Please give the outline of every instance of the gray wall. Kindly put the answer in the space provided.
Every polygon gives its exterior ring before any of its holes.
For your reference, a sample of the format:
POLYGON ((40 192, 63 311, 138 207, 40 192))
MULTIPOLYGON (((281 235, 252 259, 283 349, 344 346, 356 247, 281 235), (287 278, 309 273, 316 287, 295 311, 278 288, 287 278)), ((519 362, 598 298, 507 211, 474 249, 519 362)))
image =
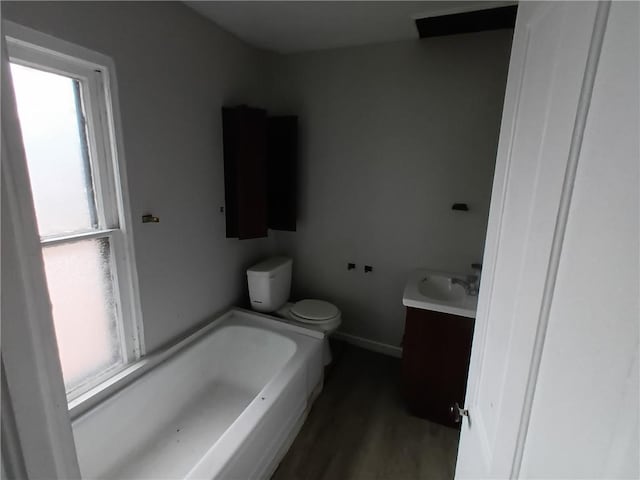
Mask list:
POLYGON ((244 268, 271 250, 272 239, 244 241, 225 239, 224 215, 217 210, 224 203, 223 169, 220 107, 226 103, 244 102, 269 105, 268 93, 261 72, 270 69, 271 55, 249 47, 180 3, 122 3, 2 2, 2 17, 111 56, 116 65, 134 232, 147 350, 151 350, 177 336, 215 312, 237 303, 246 294, 244 268), (161 218, 160 224, 140 224, 140 216, 149 211, 161 218))
POLYGON ((291 55, 281 59, 283 104, 301 116, 300 215, 297 234, 277 233, 279 250, 294 256, 294 293, 296 297, 326 298, 342 308, 344 332, 398 346, 404 327, 404 310, 401 303, 405 278, 412 269, 423 267, 455 272, 469 272, 471 262, 481 262, 511 41, 511 31, 498 31, 291 55), (469 213, 453 212, 450 208, 455 201, 469 203, 469 213), (347 271, 346 264, 351 260, 359 265, 356 271, 347 271), (363 274, 363 264, 374 265, 373 274, 363 274))
POLYGON ((261 257, 276 251, 294 256, 294 299, 308 296, 332 300, 345 312, 342 331, 391 344, 399 344, 403 328, 402 288, 408 271, 421 266, 450 271, 468 271, 469 263, 481 260, 511 38, 508 30, 285 56, 277 56, 249 47, 180 3, 2 2, 3 17, 111 56, 116 62, 147 349, 152 350, 220 310, 242 300, 246 294, 245 267, 261 257), (224 199, 220 106, 239 102, 256 104, 301 116, 300 214, 298 233, 272 233, 268 240, 225 240, 224 215, 217 212, 224 199), (144 226, 138 220, 145 211, 160 216, 161 224, 144 226), (472 211, 466 214, 450 211, 452 202, 468 202, 472 211), (364 263, 374 265, 374 274, 362 274, 364 263), (348 260, 358 263, 357 271, 346 271, 348 260))

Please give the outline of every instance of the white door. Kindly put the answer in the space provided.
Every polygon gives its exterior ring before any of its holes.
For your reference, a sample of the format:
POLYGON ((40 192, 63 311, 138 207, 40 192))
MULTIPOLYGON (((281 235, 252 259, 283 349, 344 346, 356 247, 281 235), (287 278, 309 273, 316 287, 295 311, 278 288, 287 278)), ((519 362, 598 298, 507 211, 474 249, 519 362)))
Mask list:
POLYGON ((584 132, 554 289, 524 450, 521 473, 526 478, 640 478, 639 412, 640 270, 640 2, 613 2, 609 15, 584 132))
POLYGON ((521 2, 516 24, 495 175, 484 262, 485 268, 479 301, 465 407, 470 411, 462 426, 456 478, 638 478, 638 429, 637 404, 639 260, 639 161, 638 3, 608 3, 521 2))

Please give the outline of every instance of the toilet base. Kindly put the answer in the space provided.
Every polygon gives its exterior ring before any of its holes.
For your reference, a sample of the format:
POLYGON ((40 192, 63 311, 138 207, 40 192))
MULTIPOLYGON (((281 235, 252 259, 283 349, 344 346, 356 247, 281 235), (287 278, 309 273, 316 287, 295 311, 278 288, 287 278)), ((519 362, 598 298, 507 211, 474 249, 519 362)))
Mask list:
POLYGON ((323 364, 325 367, 331 363, 332 361, 332 355, 328 336, 325 336, 323 340, 323 364))

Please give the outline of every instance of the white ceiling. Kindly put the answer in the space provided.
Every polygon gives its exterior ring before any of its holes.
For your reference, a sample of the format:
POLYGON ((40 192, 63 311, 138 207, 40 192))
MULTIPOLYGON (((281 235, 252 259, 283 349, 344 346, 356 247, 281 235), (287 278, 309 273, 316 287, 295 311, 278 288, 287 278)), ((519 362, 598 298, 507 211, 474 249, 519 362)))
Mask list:
POLYGON ((437 1, 185 1, 187 5, 252 45, 264 49, 281 53, 289 53, 419 38, 414 22, 415 18, 489 8, 515 2, 487 1, 437 1))

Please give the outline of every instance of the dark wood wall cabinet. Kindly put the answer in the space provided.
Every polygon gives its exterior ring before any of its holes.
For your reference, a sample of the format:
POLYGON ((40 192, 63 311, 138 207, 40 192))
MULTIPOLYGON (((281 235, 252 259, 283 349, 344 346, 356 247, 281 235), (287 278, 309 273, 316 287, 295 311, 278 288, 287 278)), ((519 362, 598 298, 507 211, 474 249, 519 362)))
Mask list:
POLYGON ((223 125, 226 229, 226 236, 230 238, 249 239, 267 236, 268 229, 295 231, 296 223, 297 116, 268 117, 266 110, 244 106, 222 108, 223 125))
POLYGON ((457 402, 460 406, 464 405, 465 394, 474 324, 474 319, 432 311, 407 307, 402 362, 402 390, 408 409, 413 415, 455 428, 459 428, 451 413, 451 406, 457 402))
POLYGON ((295 231, 297 214, 297 154, 298 150, 297 133, 297 116, 278 116, 268 118, 267 123, 267 180, 268 224, 269 228, 274 230, 295 231))

